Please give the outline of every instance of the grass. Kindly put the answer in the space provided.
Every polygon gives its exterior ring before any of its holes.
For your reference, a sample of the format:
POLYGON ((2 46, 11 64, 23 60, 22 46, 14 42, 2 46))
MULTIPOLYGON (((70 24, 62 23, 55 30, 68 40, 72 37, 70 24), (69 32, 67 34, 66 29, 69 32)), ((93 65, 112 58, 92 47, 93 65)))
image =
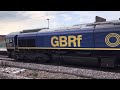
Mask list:
POLYGON ((33 71, 31 75, 35 77, 39 76, 37 75, 39 74, 35 71, 33 71))

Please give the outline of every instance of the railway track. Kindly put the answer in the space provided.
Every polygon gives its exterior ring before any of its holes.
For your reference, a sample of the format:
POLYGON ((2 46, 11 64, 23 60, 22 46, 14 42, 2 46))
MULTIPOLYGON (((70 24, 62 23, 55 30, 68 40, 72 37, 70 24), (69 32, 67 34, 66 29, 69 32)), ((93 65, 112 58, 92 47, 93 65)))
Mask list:
POLYGON ((38 63, 24 62, 17 62, 12 59, 8 58, 5 56, 0 56, 1 57, 0 60, 0 65, 3 66, 7 66, 11 67, 22 68, 31 70, 35 70, 48 72, 55 73, 60 73, 72 75, 83 78, 84 80, 84 78, 87 79, 120 79, 120 71, 119 69, 115 70, 117 69, 114 70, 110 69, 112 70, 108 69, 110 70, 106 69, 108 70, 104 69, 102 69, 90 68, 92 67, 88 68, 83 68, 82 66, 80 67, 73 67, 65 65, 59 65, 47 64, 43 63, 45 64, 38 63))
POLYGON ((65 69, 68 70, 68 68, 65 68, 61 66, 48 65, 40 64, 27 63, 19 62, 15 62, 11 60, 4 60, 6 59, 2 60, 1 58, 0 62, 0 66, 12 67, 17 68, 22 68, 30 70, 35 70, 40 71, 44 72, 42 71, 52 73, 57 74, 55 73, 59 74, 57 73, 61 74, 62 72, 62 74, 73 75, 79 78, 84 79, 91 79, 91 77, 84 76, 75 74, 74 73, 70 73, 66 71, 65 70, 65 69))
MULTIPOLYGON (((21 76, 19 76, 15 74, 15 71, 13 74, 10 70, 10 69, 5 72, 5 68, 0 68, 0 79, 32 79, 27 77, 21 76), (7 73, 7 71, 8 71, 8 72, 7 73)), ((11 69, 15 67, 10 67, 11 69)), ((22 69, 21 68, 21 70, 22 70, 22 69)), ((16 73, 17 73, 18 72, 16 72, 16 73)))

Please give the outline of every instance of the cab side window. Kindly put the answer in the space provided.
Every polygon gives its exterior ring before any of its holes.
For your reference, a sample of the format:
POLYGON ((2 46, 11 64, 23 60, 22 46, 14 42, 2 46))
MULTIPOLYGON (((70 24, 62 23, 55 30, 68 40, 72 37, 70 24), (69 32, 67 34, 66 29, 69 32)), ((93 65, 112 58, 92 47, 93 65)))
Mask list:
POLYGON ((12 43, 14 41, 11 39, 9 39, 9 42, 12 43))
POLYGON ((9 43, 9 39, 5 39, 5 42, 8 43, 9 43))
POLYGON ((8 47, 13 45, 13 39, 11 38, 8 39, 8 38, 4 41, 6 41, 6 46, 8 47))

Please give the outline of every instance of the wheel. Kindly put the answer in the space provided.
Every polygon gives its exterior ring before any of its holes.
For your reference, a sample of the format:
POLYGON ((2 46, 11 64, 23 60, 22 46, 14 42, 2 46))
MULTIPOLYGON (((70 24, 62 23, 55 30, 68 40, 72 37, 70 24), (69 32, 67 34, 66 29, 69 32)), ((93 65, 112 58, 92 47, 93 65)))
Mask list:
POLYGON ((100 61, 101 67, 106 68, 115 68, 115 66, 116 58, 112 57, 114 58, 107 57, 103 57, 105 58, 101 58, 101 63, 100 61))
POLYGON ((18 61, 24 61, 24 57, 20 55, 18 54, 20 53, 16 53, 14 57, 15 60, 18 61))
POLYGON ((50 62, 50 58, 49 55, 45 54, 40 54, 40 56, 35 59, 41 63, 46 63, 50 62))
POLYGON ((11 54, 8 53, 7 57, 8 55, 8 58, 12 58, 11 54))
POLYGON ((98 58, 98 67, 101 67, 101 58, 98 58))
POLYGON ((19 55, 15 55, 14 59, 17 61, 21 61, 21 59, 17 56, 19 55))

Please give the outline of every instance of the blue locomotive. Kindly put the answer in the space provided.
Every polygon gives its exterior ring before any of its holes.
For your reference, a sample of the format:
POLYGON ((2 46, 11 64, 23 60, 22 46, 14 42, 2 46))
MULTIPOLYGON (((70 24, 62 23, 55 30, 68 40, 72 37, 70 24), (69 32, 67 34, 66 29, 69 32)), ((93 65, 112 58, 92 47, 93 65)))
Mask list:
POLYGON ((120 54, 120 22, 119 20, 117 21, 113 21, 101 22, 84 24, 74 25, 71 27, 62 28, 52 29, 44 28, 29 30, 24 30, 20 32, 16 32, 8 34, 6 37, 6 46, 8 54, 9 57, 14 58, 17 60, 23 60, 27 59, 32 60, 40 60, 49 61, 56 57, 60 59, 65 60, 68 62, 75 62, 73 61, 80 62, 83 58, 84 62, 88 63, 87 62, 87 60, 92 60, 92 61, 96 60, 96 64, 99 66, 105 66, 112 67, 116 66, 119 62, 120 54))

